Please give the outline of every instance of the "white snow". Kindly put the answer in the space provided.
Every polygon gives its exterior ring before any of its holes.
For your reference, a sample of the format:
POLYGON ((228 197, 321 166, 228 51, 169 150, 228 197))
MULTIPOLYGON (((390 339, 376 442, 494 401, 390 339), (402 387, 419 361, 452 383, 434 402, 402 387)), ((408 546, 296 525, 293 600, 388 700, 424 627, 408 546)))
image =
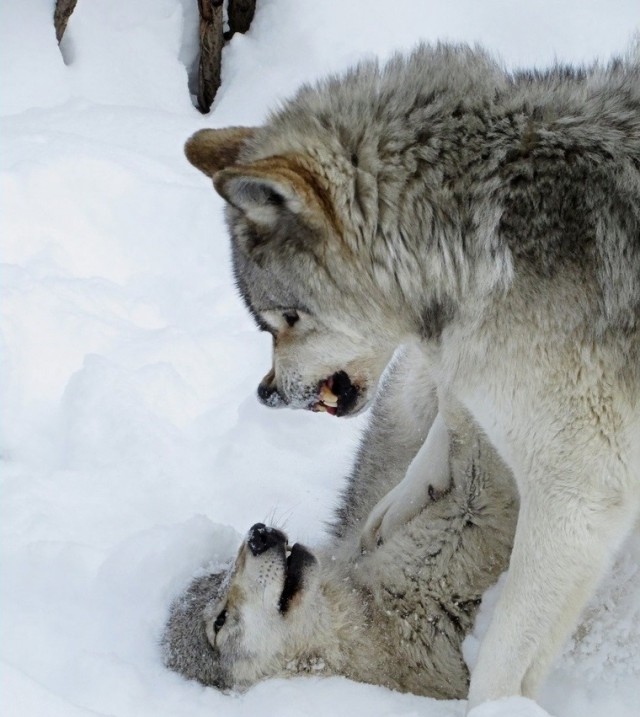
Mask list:
MULTIPOLYGON (((210 117, 203 117, 192 107, 187 76, 196 54, 196 0, 79 0, 60 53, 52 26, 53 0, 2 2, 0 23, 2 139, 1 210, 2 271, 1 382, 2 461, 1 699, 5 717, 50 717, 213 715, 418 715, 462 717, 465 703, 435 701, 333 678, 265 682, 241 696, 226 696, 186 681, 162 667, 156 643, 171 599, 200 568, 232 556, 242 533, 256 520, 275 520, 301 541, 317 543, 348 469, 363 421, 339 422, 325 415, 269 410, 254 399, 255 387, 270 363, 270 338, 257 332, 234 291, 220 199, 182 157, 182 142, 199 127, 260 123, 267 111, 303 83, 364 58, 409 48, 421 39, 480 41, 511 66, 605 58, 624 51, 640 18, 637 0, 536 0, 530 3, 416 0, 258 0, 258 13, 248 36, 235 36, 224 52, 223 84, 210 117)), ((636 713, 640 682, 640 538, 634 535, 588 610, 584 626, 565 648, 545 686, 540 704, 556 717, 625 717, 636 713)), ((539 717, 543 709, 522 698, 478 707, 473 717, 539 717)), ((471 660, 498 589, 493 589, 466 649, 471 660)))

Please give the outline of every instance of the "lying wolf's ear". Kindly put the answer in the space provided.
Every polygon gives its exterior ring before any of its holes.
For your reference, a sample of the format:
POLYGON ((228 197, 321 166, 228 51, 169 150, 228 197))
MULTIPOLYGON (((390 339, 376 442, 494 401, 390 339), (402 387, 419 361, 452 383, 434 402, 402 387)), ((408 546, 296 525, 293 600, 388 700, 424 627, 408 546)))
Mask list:
POLYGON ((222 129, 204 129, 197 132, 187 140, 184 148, 185 154, 190 163, 205 174, 211 177, 219 171, 234 164, 243 146, 256 132, 256 128, 240 127, 230 127, 222 129))
POLYGON ((244 165, 234 165, 219 172, 213 177, 215 190, 229 203, 242 211, 252 220, 260 224, 269 226, 277 222, 284 211, 297 215, 303 215, 309 220, 327 219, 335 224, 335 218, 327 191, 304 158, 296 156, 274 156, 244 165))

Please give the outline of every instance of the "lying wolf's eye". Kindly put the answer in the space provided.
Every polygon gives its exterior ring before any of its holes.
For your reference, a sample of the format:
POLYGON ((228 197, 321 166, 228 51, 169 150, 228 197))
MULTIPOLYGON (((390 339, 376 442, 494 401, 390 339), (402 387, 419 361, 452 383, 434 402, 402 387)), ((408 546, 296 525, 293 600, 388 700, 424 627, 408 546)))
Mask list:
POLYGON ((227 610, 223 609, 216 619, 213 624, 215 634, 219 631, 225 623, 227 615, 227 610))
POLYGON ((300 317, 296 311, 288 311, 283 313, 283 316, 287 323, 289 327, 291 327, 296 323, 297 323, 300 317))

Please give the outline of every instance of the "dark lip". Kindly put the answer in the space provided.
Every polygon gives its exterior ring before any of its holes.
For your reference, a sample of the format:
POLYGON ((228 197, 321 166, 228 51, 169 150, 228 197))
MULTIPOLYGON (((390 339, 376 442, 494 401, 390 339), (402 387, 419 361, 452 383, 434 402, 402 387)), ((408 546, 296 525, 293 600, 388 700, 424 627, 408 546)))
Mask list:
POLYGON ((354 406, 353 404, 346 413, 342 414, 335 414, 339 417, 351 418, 355 417, 363 413, 367 409, 369 405, 369 401, 365 401, 361 404, 357 406, 357 399, 354 406))
POLYGON ((317 562, 315 556, 305 547, 296 542, 291 548, 290 554, 286 557, 285 574, 285 578, 282 592, 279 601, 279 610, 282 614, 286 614, 294 597, 300 592, 304 585, 304 577, 306 569, 311 565, 317 562))
POLYGON ((360 395, 361 390, 358 384, 353 382, 347 372, 343 371, 338 371, 332 375, 332 384, 334 392, 338 397, 336 416, 340 417, 350 414, 356 405, 360 395))
POLYGON ((337 410, 335 416, 340 417, 350 415, 353 413, 359 397, 360 396, 360 392, 358 388, 354 386, 354 390, 343 396, 339 396, 337 410))

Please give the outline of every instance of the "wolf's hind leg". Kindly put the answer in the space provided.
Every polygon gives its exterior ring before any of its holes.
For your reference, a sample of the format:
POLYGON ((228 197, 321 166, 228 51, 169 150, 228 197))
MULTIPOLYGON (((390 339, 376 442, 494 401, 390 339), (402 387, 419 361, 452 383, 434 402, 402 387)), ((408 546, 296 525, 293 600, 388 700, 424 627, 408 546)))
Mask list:
POLYGON ((362 532, 361 541, 361 548, 369 552, 386 539, 399 527, 405 524, 419 513, 431 501, 435 499, 450 488, 451 478, 449 459, 449 433, 442 414, 438 413, 424 442, 409 466, 404 478, 382 498, 369 515, 362 532))

